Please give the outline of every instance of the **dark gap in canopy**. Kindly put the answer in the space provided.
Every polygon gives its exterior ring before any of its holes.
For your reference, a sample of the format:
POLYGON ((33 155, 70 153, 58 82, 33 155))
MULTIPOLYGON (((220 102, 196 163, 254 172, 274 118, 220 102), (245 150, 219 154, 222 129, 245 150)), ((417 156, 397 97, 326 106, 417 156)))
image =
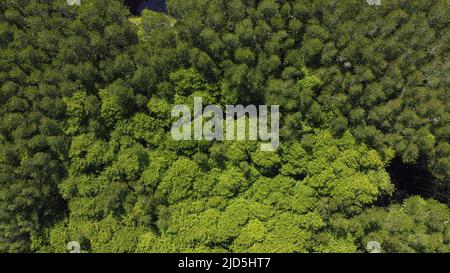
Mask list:
POLYGON ((124 0, 124 4, 129 8, 132 14, 137 16, 141 15, 142 11, 145 9, 149 9, 158 12, 166 12, 166 0, 124 0))

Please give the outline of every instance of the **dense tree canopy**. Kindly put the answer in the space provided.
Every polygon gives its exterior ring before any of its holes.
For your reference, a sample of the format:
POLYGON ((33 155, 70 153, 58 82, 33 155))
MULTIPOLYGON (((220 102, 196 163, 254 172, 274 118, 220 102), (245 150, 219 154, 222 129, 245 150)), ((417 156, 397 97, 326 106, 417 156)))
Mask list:
POLYGON ((369 6, 366 1, 292 0, 167 0, 167 14, 145 10, 139 18, 133 17, 121 1, 84 0, 80 6, 70 6, 64 1, 3 0, 0 6, 0 252, 66 252, 68 241, 78 241, 85 252, 364 252, 368 241, 379 241, 385 252, 450 252, 450 143, 450 3, 446 0, 383 0, 381 6, 369 6), (262 152, 257 141, 175 141, 170 135, 172 106, 179 104, 192 105, 194 96, 203 98, 204 104, 232 105, 263 104, 281 106, 280 148, 274 152, 262 152), (419 183, 425 194, 396 200, 396 184, 388 170, 393 159, 426 174, 427 181, 419 183))

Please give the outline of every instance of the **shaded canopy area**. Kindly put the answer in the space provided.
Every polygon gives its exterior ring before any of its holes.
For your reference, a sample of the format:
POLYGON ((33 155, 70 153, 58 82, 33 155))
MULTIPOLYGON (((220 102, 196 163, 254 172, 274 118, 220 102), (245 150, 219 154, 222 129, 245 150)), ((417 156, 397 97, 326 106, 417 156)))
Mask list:
POLYGON ((131 12, 135 15, 140 15, 144 9, 148 9, 159 12, 166 12, 166 1, 164 0, 124 0, 124 4, 129 7, 131 12))

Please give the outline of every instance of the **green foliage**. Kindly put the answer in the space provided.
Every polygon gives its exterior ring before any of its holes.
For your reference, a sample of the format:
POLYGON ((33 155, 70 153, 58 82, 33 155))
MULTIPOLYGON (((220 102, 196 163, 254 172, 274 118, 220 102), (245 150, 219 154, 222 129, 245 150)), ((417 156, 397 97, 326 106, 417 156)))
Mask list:
POLYGON ((448 0, 392 1, 375 8, 362 1, 310 1, 168 0, 168 14, 147 11, 139 18, 132 18, 120 1, 89 0, 77 7, 67 5, 66 1, 5 1, 0 4, 0 197, 0 252, 67 252, 68 241, 79 241, 84 252, 363 252, 368 241, 380 241, 384 252, 449 252, 449 207, 432 199, 412 197, 398 203, 388 167, 393 158, 431 174, 423 184, 426 193, 446 202, 450 199, 450 143, 449 79, 450 23, 448 0), (281 105, 280 148, 274 152, 262 152, 255 141, 174 141, 169 134, 173 119, 169 113, 175 104, 192 104, 194 96, 202 96, 204 104, 281 105), (375 205, 394 201, 383 208, 375 205))
POLYGON ((441 252, 449 252, 449 242, 450 234, 448 226, 450 216, 450 212, 447 206, 434 200, 425 200, 417 196, 406 199, 402 205, 393 205, 387 209, 373 208, 367 210, 360 215, 350 220, 348 230, 355 235, 361 244, 366 244, 368 241, 375 240, 381 244, 383 252, 418 252, 422 253, 441 252))

